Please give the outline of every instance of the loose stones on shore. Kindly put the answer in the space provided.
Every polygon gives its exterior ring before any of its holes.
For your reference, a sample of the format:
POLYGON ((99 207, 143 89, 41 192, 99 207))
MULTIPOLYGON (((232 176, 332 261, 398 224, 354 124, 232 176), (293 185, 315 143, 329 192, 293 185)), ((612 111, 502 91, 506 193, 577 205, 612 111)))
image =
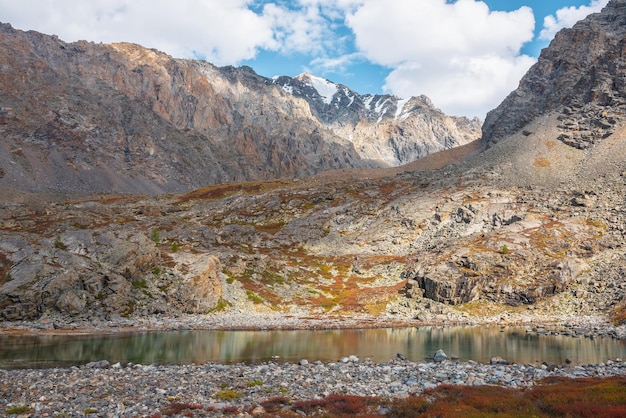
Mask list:
POLYGON ((31 370, 0 370, 0 414, 13 405, 24 405, 32 409, 35 416, 80 415, 86 410, 95 411, 96 416, 148 416, 159 413, 172 402, 196 405, 216 411, 228 411, 230 407, 250 411, 258 407, 263 401, 273 397, 283 397, 295 400, 317 399, 335 393, 364 396, 389 397, 402 397, 444 384, 467 385, 481 385, 490 384, 514 387, 534 385, 536 381, 551 376, 580 377, 608 376, 626 373, 626 363, 619 358, 595 365, 571 366, 504 364, 483 364, 472 361, 463 362, 446 359, 436 362, 432 360, 415 362, 397 357, 385 363, 375 363, 367 359, 361 360, 356 356, 348 356, 331 363, 313 362, 303 359, 296 363, 237 364, 233 365, 214 364, 167 366, 131 364, 125 365, 118 364, 106 366, 107 360, 79 367, 31 370))

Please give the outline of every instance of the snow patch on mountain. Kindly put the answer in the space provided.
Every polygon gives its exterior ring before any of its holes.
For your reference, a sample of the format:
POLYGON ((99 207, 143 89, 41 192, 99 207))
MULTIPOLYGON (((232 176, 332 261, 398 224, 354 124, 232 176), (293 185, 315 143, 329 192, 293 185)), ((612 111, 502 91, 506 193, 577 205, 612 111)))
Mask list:
POLYGON ((401 116, 405 105, 409 102, 410 99, 399 99, 397 103, 396 114, 395 112, 394 119, 396 120, 401 116))
POLYGON ((381 99, 379 99, 375 106, 375 110, 374 108, 375 113, 379 115, 377 122, 377 124, 381 122, 383 117, 387 111, 387 107, 386 106, 390 100, 390 98, 385 98, 383 101, 381 97, 381 99))
POLYGON ((334 96, 338 93, 338 88, 337 84, 331 82, 325 79, 306 73, 305 73, 298 76, 298 78, 315 89, 319 94, 322 98, 325 104, 330 105, 332 101, 334 96))

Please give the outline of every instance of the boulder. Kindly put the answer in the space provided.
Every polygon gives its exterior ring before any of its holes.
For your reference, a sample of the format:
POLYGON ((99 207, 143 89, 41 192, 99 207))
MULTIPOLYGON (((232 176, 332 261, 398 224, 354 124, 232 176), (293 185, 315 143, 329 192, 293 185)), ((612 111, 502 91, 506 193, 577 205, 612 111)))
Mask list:
POLYGON ((438 363, 442 362, 448 359, 448 357, 445 352, 441 349, 439 349, 433 356, 433 361, 437 362, 438 363))
POLYGON ((216 306, 222 294, 221 279, 221 264, 218 258, 212 255, 206 254, 198 254, 176 253, 171 255, 177 264, 175 268, 178 278, 174 286, 168 293, 167 297, 170 304, 174 307, 185 313, 205 313, 216 306))

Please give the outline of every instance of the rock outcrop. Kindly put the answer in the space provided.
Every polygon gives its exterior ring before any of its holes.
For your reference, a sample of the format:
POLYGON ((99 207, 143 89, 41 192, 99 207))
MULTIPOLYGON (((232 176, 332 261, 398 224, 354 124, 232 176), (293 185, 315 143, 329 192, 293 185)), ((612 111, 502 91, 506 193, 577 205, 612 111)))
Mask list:
POLYGON ((28 215, 22 210, 17 213, 7 208, 11 220, 6 227, 22 225, 23 216, 41 216, 63 231, 51 236, 42 224, 42 228, 9 235, 3 234, 0 244, 1 259, 0 270, 3 274, 0 287, 0 320, 36 319, 45 314, 55 313, 74 318, 108 318, 115 316, 137 314, 154 314, 205 313, 216 306, 222 293, 219 259, 207 254, 169 254, 157 239, 132 228, 117 227, 113 224, 103 228, 88 223, 111 215, 107 210, 93 203, 78 205, 76 213, 83 212, 80 218, 74 218, 72 211, 52 207, 45 211, 28 215))
POLYGON ((626 0, 611 0, 602 13, 594 14, 575 24, 573 28, 560 31, 547 48, 542 51, 537 62, 521 80, 518 88, 513 92, 495 109, 488 113, 483 128, 483 142, 488 147, 514 133, 521 130, 538 116, 555 112, 559 114, 561 132, 558 139, 569 145, 581 149, 587 148, 615 132, 616 126, 620 126, 626 117, 626 0))

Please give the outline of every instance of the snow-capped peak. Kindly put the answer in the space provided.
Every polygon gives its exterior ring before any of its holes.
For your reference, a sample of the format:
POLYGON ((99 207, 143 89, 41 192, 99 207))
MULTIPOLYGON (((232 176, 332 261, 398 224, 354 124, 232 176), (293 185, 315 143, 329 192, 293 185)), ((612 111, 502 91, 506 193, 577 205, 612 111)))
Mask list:
POLYGON ((295 77, 302 82, 309 85, 314 88, 323 99, 324 103, 329 104, 332 102, 334 96, 338 91, 338 86, 334 83, 320 77, 312 75, 308 73, 303 73, 295 77))

